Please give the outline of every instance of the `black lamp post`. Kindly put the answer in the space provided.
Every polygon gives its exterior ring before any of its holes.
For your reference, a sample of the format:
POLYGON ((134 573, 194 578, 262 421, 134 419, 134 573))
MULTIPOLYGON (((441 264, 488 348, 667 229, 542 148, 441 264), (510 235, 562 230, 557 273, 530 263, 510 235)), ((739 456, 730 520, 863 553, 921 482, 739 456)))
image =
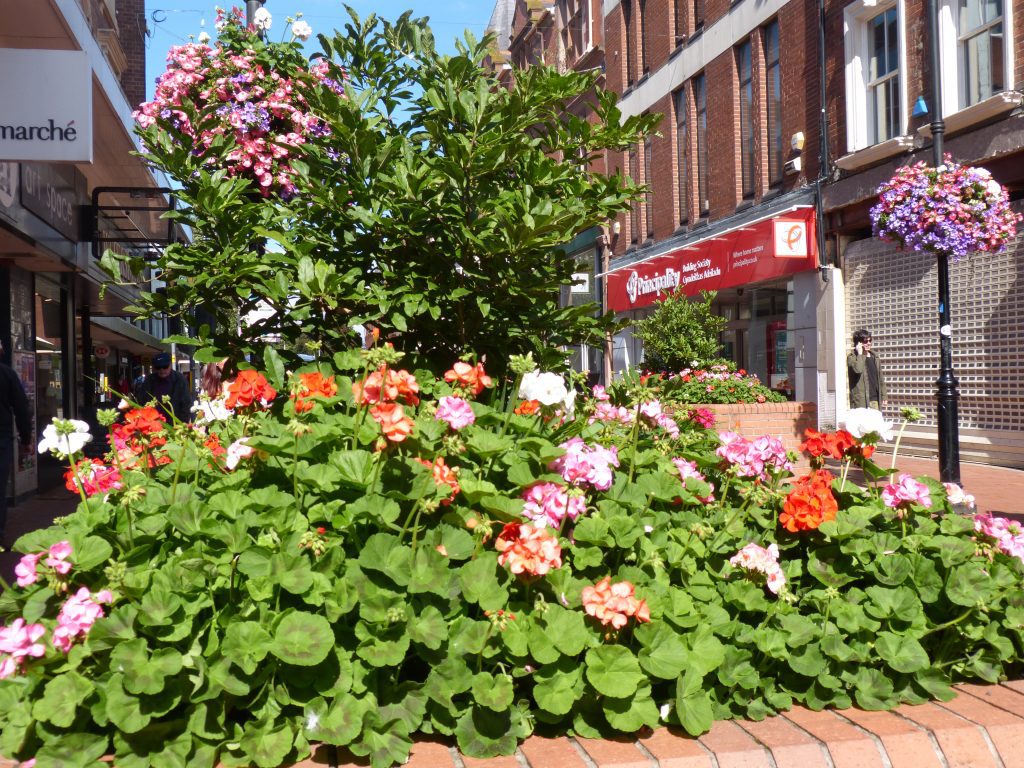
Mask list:
MULTIPOLYGON (((958 382, 953 372, 952 355, 952 330, 950 318, 949 261, 948 253, 937 253, 939 330, 941 360, 937 388, 938 437, 940 478, 944 482, 960 484, 960 470, 958 424, 958 382)), ((942 116, 941 61, 939 37, 937 0, 928 0, 927 7, 931 53, 932 87, 931 132, 934 164, 936 169, 944 163, 943 150, 944 121, 942 116)))

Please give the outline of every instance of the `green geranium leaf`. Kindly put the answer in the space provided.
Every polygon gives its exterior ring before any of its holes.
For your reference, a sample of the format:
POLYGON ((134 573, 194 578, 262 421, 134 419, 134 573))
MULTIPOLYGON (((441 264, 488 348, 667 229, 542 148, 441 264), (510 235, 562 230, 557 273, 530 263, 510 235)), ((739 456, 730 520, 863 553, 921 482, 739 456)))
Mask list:
POLYGON ((714 721, 714 714, 711 700, 708 694, 703 688, 703 676, 691 670, 678 679, 676 687, 675 710, 684 729, 692 736, 699 736, 709 731, 714 721))
POLYGON ((497 712, 502 712, 508 709, 514 699, 514 692, 512 679, 505 675, 492 675, 482 671, 473 677, 472 693, 477 704, 497 712))
POLYGON ((463 596, 467 601, 479 604, 483 610, 495 610, 505 607, 508 601, 508 591, 499 580, 499 566, 497 560, 497 554, 493 552, 486 552, 462 566, 459 571, 459 583, 461 587, 463 596))
POLYGON ((248 725, 240 741, 240 746, 244 753, 248 756, 261 768, 278 768, 291 750, 293 739, 293 734, 286 723, 282 723, 276 726, 268 725, 248 725))
POLYGON ((563 654, 567 656, 575 656, 582 652, 588 643, 590 636, 584 621, 583 614, 578 611, 572 611, 557 605, 549 605, 543 615, 547 631, 555 647, 563 654))
POLYGON ((678 677, 688 665, 689 655, 685 644, 679 634, 662 622, 653 622, 638 627, 635 634, 642 647, 638 655, 639 664, 648 673, 656 677, 668 680, 672 680, 678 677))
POLYGON ((258 622, 250 621, 242 621, 230 624, 227 629, 221 647, 221 652, 247 674, 254 674, 259 664, 271 650, 272 642, 272 636, 258 622))
POLYGON ((38 765, 43 766, 49 765, 64 768, 90 768, 107 752, 109 741, 106 736, 92 733, 71 732, 61 734, 43 744, 35 756, 38 765))
POLYGON ((950 601, 962 606, 970 606, 988 603, 993 591, 992 586, 992 579, 985 566, 976 562, 972 562, 957 566, 951 572, 946 585, 946 595, 950 601))
POLYGON ((485 758, 511 754, 515 749, 517 741, 509 712, 498 713, 486 708, 474 707, 458 719, 455 732, 460 750, 470 757, 485 758))
POLYGON ((602 705, 605 716, 611 726, 617 730, 626 733, 633 733, 646 726, 654 728, 659 725, 660 719, 658 707, 652 699, 650 686, 644 686, 634 695, 628 698, 620 699, 610 697, 603 700, 602 705))
POLYGON ((533 690, 534 699, 540 708, 555 715, 567 715, 585 690, 585 685, 581 669, 575 659, 562 658, 555 664, 544 665, 535 675, 536 683, 533 690))
POLYGON ((896 635, 890 632, 881 632, 875 640, 875 647, 879 655, 894 669, 899 672, 912 673, 928 668, 931 663, 927 653, 919 641, 913 637, 896 635))
POLYGON ((889 709, 896 703, 893 696, 894 691, 892 682, 878 669, 861 667, 853 678, 854 686, 854 697, 861 708, 868 710, 882 710, 889 709))
POLYGON ((48 722, 61 728, 69 728, 74 721, 77 709, 93 690, 93 683, 75 672, 71 671, 52 678, 46 685, 43 696, 33 705, 32 714, 36 719, 48 722))
POLYGON ((616 698, 625 698, 631 696, 637 689, 643 676, 638 660, 630 650, 622 646, 605 646, 589 650, 585 657, 587 679, 600 694, 616 698))
POLYGON ((337 746, 349 745, 362 731, 364 716, 367 710, 365 701, 347 694, 334 698, 328 707, 322 698, 308 704, 305 710, 304 727, 309 739, 337 746))
POLYGON ((329 623, 323 616, 301 611, 295 611, 286 615, 277 626, 270 650, 274 655, 286 663, 298 666, 314 666, 324 660, 333 647, 335 639, 329 623))
POLYGON ((409 636, 412 641, 419 643, 433 650, 437 650, 448 637, 448 626, 441 613, 435 606, 427 605, 419 615, 410 620, 408 627, 409 636))
POLYGON ((124 686, 124 674, 115 674, 108 680, 103 689, 103 696, 105 700, 105 714, 115 726, 125 733, 135 733, 140 731, 148 725, 152 716, 142 712, 140 699, 126 692, 124 686))

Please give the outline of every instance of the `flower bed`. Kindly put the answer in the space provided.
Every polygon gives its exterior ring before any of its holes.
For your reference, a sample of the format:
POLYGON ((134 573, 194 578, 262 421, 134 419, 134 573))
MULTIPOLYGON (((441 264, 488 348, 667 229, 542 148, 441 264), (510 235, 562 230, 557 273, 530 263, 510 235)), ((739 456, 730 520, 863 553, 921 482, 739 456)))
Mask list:
POLYGON ((556 732, 598 737, 668 723, 698 735, 722 718, 760 718, 795 705, 878 708, 951 696, 950 683, 963 679, 994 681, 1019 671, 1024 634, 1024 534, 1011 523, 951 513, 959 490, 901 475, 866 489, 819 468, 826 455, 859 465, 869 477, 887 478, 870 460, 871 449, 892 425, 864 420, 847 432, 806 436, 813 470, 794 481, 782 441, 705 427, 701 415, 681 419, 641 393, 636 401, 614 405, 602 391, 581 399, 559 377, 513 359, 518 398, 501 401, 482 366, 464 360, 440 380, 398 367, 399 355, 386 348, 336 355, 334 370, 309 366, 289 378, 269 354, 267 375, 244 371, 219 402, 206 403, 201 427, 166 424, 152 409, 131 409, 110 428, 113 444, 104 464, 77 461, 84 439, 78 424, 55 423, 51 449, 72 456, 67 485, 83 495, 78 511, 59 524, 19 539, 18 583, 0 599, 0 753, 48 765, 89 765, 106 753, 125 766, 279 766, 300 760, 315 742, 342 746, 380 767, 401 763, 419 734, 448 736, 469 756, 508 754, 531 732, 556 732))

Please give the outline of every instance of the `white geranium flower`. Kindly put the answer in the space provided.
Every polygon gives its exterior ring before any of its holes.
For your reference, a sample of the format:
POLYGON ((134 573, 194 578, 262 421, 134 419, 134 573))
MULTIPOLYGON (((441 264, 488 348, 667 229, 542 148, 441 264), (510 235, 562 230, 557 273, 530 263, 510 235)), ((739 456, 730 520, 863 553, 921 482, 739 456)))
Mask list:
POLYGON ((659 711, 660 717, 663 721, 667 719, 671 711, 671 706, 669 703, 665 703, 660 706, 659 711))
POLYGON ((197 403, 192 406, 192 411, 197 414, 196 423, 201 424, 227 420, 233 416, 232 411, 225 406, 226 399, 224 395, 214 400, 202 395, 197 403))
POLYGON ((227 469, 234 470, 242 459, 251 457, 255 452, 253 448, 247 445, 248 437, 243 437, 231 444, 227 449, 226 464, 227 469))
POLYGON ((948 500, 952 505, 962 504, 974 510, 976 501, 974 496, 966 493, 962 487, 954 483, 943 483, 945 489, 947 493, 948 500))
POLYGON ((570 416, 574 414, 577 392, 573 389, 569 389, 567 394, 562 403, 562 409, 566 415, 570 416))
POLYGON ((51 424, 46 427, 43 432, 43 438, 38 445, 38 451, 41 455, 50 451, 60 458, 68 458, 81 452, 86 444, 93 438, 89 432, 89 426, 86 422, 74 419, 68 420, 54 418, 51 424))
POLYGON ((999 198, 1002 192, 1002 186, 998 182, 991 178, 986 185, 987 192, 989 196, 999 198))
POLYGON ((528 400, 535 400, 545 406, 566 405, 569 397, 569 393, 562 377, 554 373, 535 370, 524 375, 519 391, 519 397, 528 400))
POLYGON ((272 25, 272 15, 264 7, 260 7, 255 12, 253 16, 253 23, 256 29, 266 32, 270 30, 272 25))
POLYGON ((203 31, 198 35, 198 42, 201 44, 206 44, 210 42, 211 36, 207 32, 203 31))
POLYGON ((310 25, 306 21, 298 20, 293 22, 291 27, 294 38, 301 41, 305 41, 309 39, 313 31, 310 25))
POLYGON ((847 414, 845 428, 850 434, 859 439, 863 439, 873 435, 877 435, 874 441, 869 439, 868 442, 889 441, 893 439, 893 422, 887 421, 881 411, 870 408, 857 408, 850 410, 847 414))

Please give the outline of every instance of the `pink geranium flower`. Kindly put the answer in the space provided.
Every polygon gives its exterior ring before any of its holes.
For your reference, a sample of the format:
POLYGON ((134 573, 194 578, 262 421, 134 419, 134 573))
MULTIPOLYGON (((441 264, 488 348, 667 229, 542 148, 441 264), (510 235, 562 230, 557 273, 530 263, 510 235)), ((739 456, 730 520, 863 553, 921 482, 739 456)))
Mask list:
POLYGON ((774 594, 779 594, 785 586, 786 578, 778 562, 779 552, 777 545, 773 543, 767 549, 753 543, 749 543, 729 560, 730 564, 752 573, 764 575, 767 588, 774 594))
POLYGON ((436 411, 435 418, 446 422, 453 430, 459 430, 474 423, 475 417, 469 402, 460 397, 452 396, 445 396, 440 399, 436 411))
POLYGON ((883 503, 892 508, 905 507, 910 504, 916 503, 926 508, 930 508, 932 503, 928 486, 918 481, 909 475, 903 473, 898 476, 895 481, 886 486, 882 492, 883 503))
POLYGON ((54 630, 52 640, 54 647, 66 653, 70 651, 73 642, 79 637, 85 636, 96 621, 104 616, 102 605, 109 604, 114 600, 110 590, 103 590, 92 594, 87 587, 82 587, 64 603, 57 618, 57 626, 54 630))
POLYGON ((511 523, 504 526, 495 543, 496 548, 500 553, 498 560, 499 564, 508 566, 511 572, 518 575, 540 576, 546 574, 550 569, 561 567, 561 548, 557 536, 548 530, 528 524, 511 523))
POLYGON ((43 553, 25 554, 15 567, 15 572, 17 579, 17 585, 20 587, 26 587, 36 582, 38 577, 37 570, 38 561, 42 558, 43 553))
POLYGON ((544 483, 532 484, 522 495, 525 502, 523 514, 541 528, 548 526, 559 527, 565 518, 575 520, 586 511, 586 502, 583 496, 571 493, 564 487, 556 483, 544 483))
POLYGON ((600 445, 589 445, 577 437, 561 444, 566 453, 549 464, 549 468, 560 473, 566 482, 575 486, 589 486, 602 491, 608 490, 613 484, 613 467, 618 467, 619 463, 616 446, 606 448, 600 445))
POLYGON ((45 634, 45 627, 40 624, 26 624, 24 620, 19 617, 13 621, 11 626, 0 628, 0 679, 8 677, 19 672, 23 667, 26 660, 31 657, 42 657, 45 653, 45 646, 37 641, 45 634))
POLYGON ((67 541, 62 541, 53 545, 49 548, 48 555, 44 563, 46 566, 50 567, 57 573, 61 575, 66 575, 72 568, 72 564, 66 560, 72 554, 72 545, 67 541))

